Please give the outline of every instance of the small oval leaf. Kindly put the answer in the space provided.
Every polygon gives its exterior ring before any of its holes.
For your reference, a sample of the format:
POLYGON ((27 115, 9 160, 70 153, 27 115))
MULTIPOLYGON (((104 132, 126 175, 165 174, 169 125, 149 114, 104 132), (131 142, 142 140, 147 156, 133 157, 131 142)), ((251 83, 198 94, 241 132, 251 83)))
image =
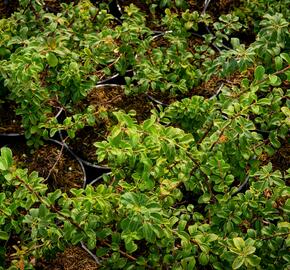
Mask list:
POLYGON ((49 66, 53 67, 57 66, 58 62, 58 59, 54 53, 50 52, 46 54, 46 58, 49 65, 49 66))
POLYGON ((257 81, 261 80, 263 77, 265 73, 265 68, 262 66, 258 66, 255 71, 254 76, 257 81))
POLYGON ((232 267, 234 269, 238 269, 244 264, 245 258, 241 256, 238 256, 238 258, 237 256, 233 262, 232 267))

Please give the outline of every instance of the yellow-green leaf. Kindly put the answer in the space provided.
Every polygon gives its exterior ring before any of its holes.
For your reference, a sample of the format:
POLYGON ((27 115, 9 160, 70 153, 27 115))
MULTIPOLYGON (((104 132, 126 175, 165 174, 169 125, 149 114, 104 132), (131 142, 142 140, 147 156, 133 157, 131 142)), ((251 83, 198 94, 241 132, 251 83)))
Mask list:
POLYGON ((233 270, 234 269, 238 269, 244 264, 245 258, 241 256, 237 256, 239 257, 236 257, 232 265, 233 270))
POLYGON ((53 67, 57 66, 58 62, 58 59, 54 53, 50 52, 46 54, 46 58, 49 65, 49 66, 53 67))

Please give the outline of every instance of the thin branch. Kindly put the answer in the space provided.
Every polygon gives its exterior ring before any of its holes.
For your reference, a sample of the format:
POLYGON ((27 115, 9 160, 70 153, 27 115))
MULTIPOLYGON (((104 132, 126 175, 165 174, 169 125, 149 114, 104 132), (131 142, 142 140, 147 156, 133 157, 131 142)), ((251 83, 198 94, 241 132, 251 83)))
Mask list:
POLYGON ((208 129, 207 129, 203 135, 199 140, 197 143, 197 145, 200 145, 207 136, 211 130, 214 125, 214 123, 212 120, 208 129))
POLYGON ((239 186, 238 190, 233 193, 232 196, 233 196, 239 193, 244 187, 245 186, 246 186, 249 180, 250 176, 248 175, 243 183, 239 186))
MULTIPOLYGON (((120 253, 121 254, 125 257, 133 261, 135 261, 138 259, 133 256, 119 249, 118 250, 120 253)), ((102 241, 102 243, 111 248, 112 248, 110 244, 108 242, 104 241, 102 241)))
POLYGON ((202 15, 204 15, 211 1, 212 0, 205 0, 204 3, 204 7, 202 11, 202 15))
POLYGON ((60 152, 58 155, 56 160, 51 169, 50 169, 48 174, 46 178, 45 179, 46 182, 49 178, 51 174, 55 168, 61 157, 63 153, 64 148, 64 144, 63 146, 62 144, 60 152))
POLYGON ((62 142, 60 142, 56 140, 52 139, 48 139, 48 141, 50 141, 54 143, 64 147, 78 162, 81 167, 83 174, 83 179, 84 185, 83 183, 83 188, 85 188, 87 179, 86 176, 86 172, 82 161, 69 147, 65 142, 63 138, 62 137, 61 131, 59 134, 60 134, 62 142))
POLYGON ((262 240, 269 240, 274 238, 277 237, 282 236, 280 237, 287 236, 290 234, 290 232, 286 232, 288 233, 280 233, 272 235, 268 237, 262 237, 257 239, 262 240))
MULTIPOLYGON (((102 174, 102 175, 96 178, 90 182, 90 185, 92 185, 104 177, 104 174, 102 174)), ((106 175, 110 175, 111 173, 110 171, 109 173, 105 173, 106 175)))
POLYGON ((165 106, 169 106, 169 105, 158 100, 151 96, 152 95, 146 94, 147 97, 152 101, 160 105, 165 106))
POLYGON ((17 180, 21 182, 32 194, 36 196, 39 201, 39 202, 43 204, 53 212, 57 214, 73 225, 79 230, 86 234, 85 230, 77 223, 70 217, 68 217, 62 213, 53 205, 48 204, 47 201, 43 200, 43 198, 37 192, 33 190, 33 188, 22 179, 18 176, 16 176, 17 180))
POLYGON ((1 209, 0 210, 1 214, 2 213, 8 218, 12 220, 13 220, 12 217, 7 214, 1 209))
POLYGON ((217 91, 213 96, 208 99, 208 100, 212 100, 213 98, 218 96, 218 95, 221 91, 224 85, 224 83, 221 83, 221 84, 217 91))
MULTIPOLYGON (((283 73, 289 69, 290 69, 290 65, 288 65, 288 66, 281 70, 275 72, 271 74, 266 74, 269 75, 278 75, 283 73)), ((260 84, 268 80, 269 79, 268 75, 267 77, 256 82, 258 83, 255 84, 260 84)))
POLYGON ((101 265, 101 263, 97 257, 87 248, 83 242, 82 240, 81 242, 81 247, 93 258, 98 265, 101 265))

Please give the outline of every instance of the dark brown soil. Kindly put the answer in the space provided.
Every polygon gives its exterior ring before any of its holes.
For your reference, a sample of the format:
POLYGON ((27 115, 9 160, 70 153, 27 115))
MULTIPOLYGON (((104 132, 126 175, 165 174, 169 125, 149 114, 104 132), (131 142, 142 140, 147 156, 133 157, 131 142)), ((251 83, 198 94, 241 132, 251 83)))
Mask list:
MULTIPOLYGON (((240 4, 240 0, 219 0, 215 1, 211 1, 209 5, 208 6, 207 12, 211 14, 214 18, 218 18, 220 15, 229 13, 233 8, 239 6, 240 4)), ((203 9, 203 0, 199 0, 196 2, 199 2, 203 9)))
POLYGON ((68 144, 76 154, 85 159, 91 161, 96 161, 96 149, 93 145, 94 142, 105 140, 109 133, 111 127, 114 121, 111 115, 112 112, 122 110, 127 113, 133 109, 136 113, 136 118, 139 123, 150 117, 150 111, 153 107, 151 103, 144 93, 136 96, 126 96, 122 86, 114 85, 105 85, 101 87, 97 87, 90 92, 87 97, 82 103, 77 105, 81 111, 88 106, 92 104, 96 109, 98 119, 101 113, 107 112, 109 116, 108 118, 100 119, 94 127, 86 127, 78 132, 77 133, 75 138, 68 140, 68 144))
POLYGON ((6 101, 7 102, 1 103, 0 104, 0 134, 19 133, 23 133, 23 130, 21 126, 21 117, 17 116, 15 113, 16 105, 15 103, 6 101))
MULTIPOLYGON (((214 18, 218 18, 220 15, 228 13, 235 7, 239 6, 240 4, 240 0, 217 0, 213 1, 210 1, 206 11, 211 14, 214 18)), ((202 12, 204 8, 204 0, 190 0, 186 2, 188 2, 189 8, 192 11, 196 10, 200 12, 202 12)))
POLYGON ((55 14, 61 11, 62 7, 61 9, 61 3, 68 3, 73 2, 75 4, 79 1, 77 0, 46 0, 44 1, 45 3, 45 8, 48 12, 55 13, 55 14))
POLYGON ((77 132, 76 137, 73 139, 68 140, 68 144, 74 152, 76 154, 83 159, 89 161, 93 162, 97 161, 96 148, 93 144, 98 141, 101 141, 106 140, 107 136, 109 132, 108 127, 104 125, 104 123, 99 124, 101 125, 96 125, 93 127, 86 127, 77 132))
POLYGON ((209 98, 216 94, 219 89, 220 85, 222 84, 231 88, 234 86, 240 86, 241 82, 244 78, 248 78, 250 81, 253 76, 253 69, 248 69, 243 73, 237 72, 227 77, 223 78, 215 76, 214 76, 207 81, 204 82, 200 85, 192 89, 187 95, 189 97, 196 95, 205 96, 203 97, 209 98))
MULTIPOLYGON (((5 1, 3 0, 1 1, 0 2, 0 19, 9 17, 12 13, 16 11, 19 6, 19 1, 15 0, 9 0, 5 1)), ((45 0, 45 9, 50 12, 55 13, 60 12, 61 10, 61 6, 60 4, 64 2, 67 3, 73 2, 77 4, 78 0, 70 1, 72 0, 45 0)))
POLYGON ((215 94, 216 94, 219 88, 219 87, 223 81, 223 79, 216 77, 211 78, 208 82, 205 82, 200 85, 193 88, 187 93, 183 94, 179 94, 178 96, 174 96, 167 93, 157 92, 153 92, 149 94, 157 100, 162 102, 163 103, 168 105, 176 101, 180 101, 185 98, 189 98, 195 95, 199 95, 204 97, 209 98, 215 94))
POLYGON ((269 158, 269 161, 272 163, 274 171, 275 170, 279 170, 282 172, 286 172, 290 167, 290 136, 289 136, 284 140, 283 140, 280 148, 273 156, 269 158))
MULTIPOLYGON (((282 172, 282 174, 285 174, 286 172, 290 167, 290 135, 283 140, 280 140, 281 144, 281 147, 276 151, 274 155, 270 156, 266 153, 262 153, 259 157, 260 163, 261 161, 261 166, 267 165, 270 161, 272 163, 273 171, 278 170, 282 172)), ((289 185, 290 183, 289 179, 287 179, 287 185, 289 185)), ((269 139, 268 142, 269 144, 269 139)))
POLYGON ((165 31, 166 29, 160 24, 161 18, 163 12, 157 8, 155 14, 151 13, 150 11, 150 7, 144 3, 146 1, 134 0, 135 1, 129 0, 120 0, 119 3, 123 13, 125 13, 125 8, 126 6, 130 6, 130 4, 134 4, 137 7, 145 14, 146 18, 146 26, 152 30, 159 31, 165 31))
POLYGON ((211 78, 208 82, 205 82, 200 85, 193 88, 188 92, 184 94, 179 94, 178 96, 170 95, 169 93, 155 92, 150 92, 150 95, 156 99, 157 100, 167 105, 168 105, 176 101, 180 101, 185 98, 189 98, 195 95, 199 95, 204 97, 209 98, 215 94, 216 94, 219 88, 219 87, 223 81, 223 79, 216 77, 211 78))
MULTIPOLYGON (((142 12, 146 14, 147 18, 147 25, 150 29, 155 30, 164 30, 160 24, 161 17, 164 15, 165 8, 157 7, 154 15, 150 11, 150 5, 146 5, 144 2, 146 1, 136 0, 119 0, 119 3, 124 13, 124 8, 128 5, 133 4, 139 8, 142 12)), ((215 19, 222 15, 222 14, 226 14, 230 12, 234 7, 238 7, 240 4, 240 0, 216 0, 210 2, 208 6, 206 11, 212 15, 215 19)), ((188 0, 187 3, 187 8, 191 11, 197 11, 202 12, 204 8, 204 0, 188 0)), ((184 11, 184 10, 176 8, 171 7, 172 12, 180 13, 184 11)))
MULTIPOLYGON (((149 95, 152 97, 157 101, 164 103, 165 105, 169 105, 174 102, 180 100, 185 97, 185 95, 181 95, 175 96, 169 94, 171 93, 167 92, 150 92, 149 90, 149 95)), ((155 103, 153 104, 157 104, 159 103, 155 103)))
POLYGON ((55 259, 51 261, 38 261, 36 265, 36 269, 41 270, 93 270, 98 269, 98 265, 97 264, 91 256, 84 250, 80 247, 74 246, 76 247, 71 247, 66 249, 63 253, 59 253, 56 255, 56 259, 55 259))
POLYGON ((52 191, 58 188, 62 189, 64 191, 68 191, 72 188, 78 188, 82 187, 83 183, 83 174, 81 168, 79 164, 71 155, 67 153, 65 149, 61 150, 61 147, 54 145, 50 143, 43 146, 31 153, 29 148, 26 145, 25 140, 19 142, 18 139, 14 143, 6 144, 6 146, 10 147, 13 153, 14 158, 20 167, 28 168, 28 172, 37 171, 41 177, 43 177, 48 185, 50 190, 52 191))
POLYGON ((123 110, 128 113, 131 109, 136 111, 136 117, 139 122, 141 122, 149 117, 152 107, 145 94, 131 95, 129 96, 125 95, 123 87, 119 85, 102 85, 104 86, 99 86, 91 90, 87 97, 85 101, 82 102, 81 107, 84 108, 89 105, 95 106, 96 111, 100 112, 104 111, 111 112, 121 110, 123 110))
POLYGON ((58 146, 50 145, 45 145, 39 149, 34 153, 31 165, 29 166, 31 170, 39 171, 40 175, 46 179, 48 179, 49 186, 53 186, 53 189, 60 188, 67 192, 71 188, 78 188, 82 187, 83 183, 82 179, 83 175, 82 171, 78 162, 67 153, 58 146))
POLYGON ((14 0, 7 0, 6 2, 3 0, 1 1, 0 2, 0 19, 9 17, 18 7, 19 6, 19 2, 14 0))

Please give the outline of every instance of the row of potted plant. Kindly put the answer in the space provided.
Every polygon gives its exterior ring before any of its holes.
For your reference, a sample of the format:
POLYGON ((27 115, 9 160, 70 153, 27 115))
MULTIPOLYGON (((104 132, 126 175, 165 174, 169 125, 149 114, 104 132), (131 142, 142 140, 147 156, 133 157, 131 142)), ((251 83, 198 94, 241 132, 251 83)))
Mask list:
POLYGON ((73 114, 77 113, 73 107, 76 102, 84 98, 92 87, 99 82, 106 82, 107 78, 117 73, 125 77, 127 86, 125 92, 129 94, 144 92, 169 92, 174 96, 188 92, 202 80, 205 69, 215 56, 215 52, 211 45, 222 46, 222 40, 233 31, 239 30, 241 26, 237 21, 237 17, 224 17, 218 25, 212 25, 218 29, 214 43, 212 34, 208 34, 204 41, 197 40, 198 45, 201 41, 203 46, 196 46, 187 42, 194 37, 192 30, 197 31, 200 23, 211 24, 210 16, 187 11, 180 16, 172 13, 168 10, 163 20, 163 24, 169 30, 156 38, 153 31, 146 26, 145 15, 132 5, 126 8, 122 16, 122 24, 117 23, 114 17, 108 13, 109 9, 106 5, 102 4, 97 8, 88 2, 82 2, 76 6, 63 4, 62 13, 54 14, 46 13, 38 3, 32 1, 26 10, 16 13, 9 18, 2 21, 1 50, 3 51, 1 65, 1 72, 5 87, 9 89, 9 98, 18 103, 17 114, 21 115, 26 137, 30 145, 40 146, 42 137, 47 138, 49 130, 44 129, 45 124, 53 122, 55 111, 54 107, 63 108, 73 114), (126 71, 134 67, 133 76, 127 77, 126 71), (221 32, 226 26, 228 30, 226 34, 221 32))
MULTIPOLYGON (((25 135, 30 145, 39 146, 44 138, 56 144, 76 158, 83 170, 85 183, 83 187, 65 192, 58 189, 50 192, 45 181, 34 172, 30 174, 13 160, 11 151, 7 148, 1 148, 0 165, 0 239, 4 244, 4 254, 14 238, 20 240, 9 264, 19 267, 33 268, 35 259, 72 245, 79 244, 88 249, 100 269, 199 269, 209 267, 215 269, 286 269, 289 265, 289 170, 270 163, 271 159, 289 138, 289 93, 288 84, 290 67, 288 23, 284 14, 270 14, 261 19, 254 42, 244 45, 231 35, 247 27, 246 22, 242 25, 236 15, 238 11, 222 16, 215 23, 206 13, 165 11, 161 24, 169 30, 156 35, 148 28, 143 14, 133 5, 125 8, 122 17, 117 20, 109 14, 109 7, 105 2, 96 7, 85 1, 77 5, 63 5, 63 12, 56 15, 46 13, 37 2, 30 1, 28 8, 1 22, 2 48, 4 52, 0 69, 10 98, 18 104, 17 113, 22 116, 25 135), (96 159, 91 163, 73 152, 78 144, 73 142, 86 127, 101 133, 101 126, 105 129, 103 137, 87 147, 93 149, 96 159), (209 98, 191 93, 193 87, 211 78, 215 90, 209 98), (155 103, 148 117, 139 107, 151 101, 155 103), (107 173, 86 179, 87 168, 107 173), (96 85, 122 79, 124 87, 96 85), (170 93, 174 103, 162 101, 162 92, 170 93), (59 111, 52 108, 61 108, 63 115, 55 116, 59 111), (138 103, 131 112, 129 103, 138 103), (198 33, 203 23, 205 33, 198 33), (124 97, 124 92, 135 96, 124 97)), ((272 3, 271 7, 274 11, 278 6, 272 3)), ((251 3, 240 8, 249 8, 251 3)))

